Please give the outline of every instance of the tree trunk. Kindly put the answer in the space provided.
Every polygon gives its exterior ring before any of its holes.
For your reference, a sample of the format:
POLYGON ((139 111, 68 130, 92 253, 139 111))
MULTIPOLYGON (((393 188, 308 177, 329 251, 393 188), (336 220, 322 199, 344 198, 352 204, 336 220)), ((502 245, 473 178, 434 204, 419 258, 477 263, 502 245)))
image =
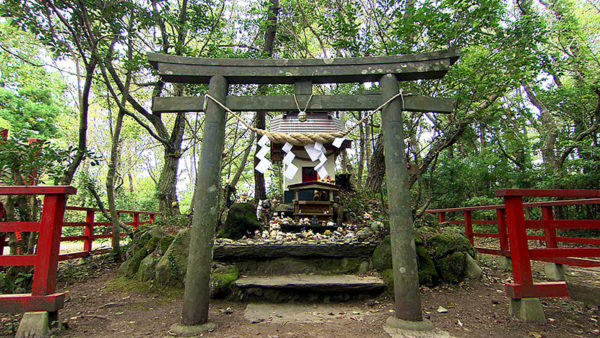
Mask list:
POLYGON ((385 174, 385 167, 383 145, 383 136, 384 135, 380 134, 376 142, 376 146, 369 165, 369 169, 367 178, 365 186, 365 189, 370 192, 375 192, 379 191, 383 183, 385 174))
POLYGON ((87 148, 87 134, 88 122, 89 98, 92 85, 93 76, 98 62, 96 58, 92 57, 90 61, 86 66, 85 82, 79 98, 79 130, 77 150, 73 160, 65 171, 61 180, 61 185, 70 185, 77 170, 84 158, 87 148))
POLYGON ((117 170, 119 154, 120 136, 124 114, 122 110, 119 110, 114 128, 114 133, 112 139, 112 143, 110 161, 108 164, 108 169, 106 181, 107 192, 107 196, 110 212, 112 224, 112 237, 111 241, 112 249, 112 256, 115 261, 121 261, 120 242, 120 223, 119 216, 116 209, 115 188, 114 190, 115 175, 117 170))
MULTIPOLYGON (((267 57, 272 57, 273 54, 274 44, 277 28, 277 18, 279 11, 279 0, 271 0, 269 6, 267 19, 268 23, 266 28, 265 37, 263 48, 263 55, 267 57)), ((255 188, 255 199, 266 199, 266 192, 264 174, 254 170, 255 188)), ((256 118, 255 127, 263 130, 266 126, 265 117, 265 112, 256 112, 256 118)), ((254 157, 254 167, 256 167, 260 161, 258 158, 254 157)), ((264 91, 264 86, 259 86, 258 91, 259 93, 264 91)), ((258 145, 258 137, 256 151, 260 149, 258 145)))

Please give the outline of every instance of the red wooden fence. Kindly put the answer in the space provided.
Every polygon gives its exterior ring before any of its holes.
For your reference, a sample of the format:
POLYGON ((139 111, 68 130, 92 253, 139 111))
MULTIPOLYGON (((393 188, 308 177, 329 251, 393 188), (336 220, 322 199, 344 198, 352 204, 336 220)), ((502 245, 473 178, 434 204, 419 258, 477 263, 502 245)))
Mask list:
MULTIPOLYGON (((32 293, 28 294, 0 295, 0 312, 13 313, 32 311, 45 311, 54 312, 63 307, 65 293, 55 293, 58 261, 89 256, 97 251, 92 251, 92 244, 95 239, 110 238, 113 234, 94 234, 94 227, 113 225, 109 222, 95 222, 95 214, 99 209, 70 206, 66 206, 67 195, 75 194, 77 190, 69 186, 48 187, 44 186, 13 186, 9 187, 0 187, 0 195, 44 195, 43 207, 40 222, 0 222, 0 266, 34 266, 32 293), (3 255, 4 247, 9 244, 5 241, 5 233, 39 232, 35 255, 3 255), (84 250, 80 252, 59 255, 60 243, 68 241, 84 241, 84 250), (64 222, 64 216, 65 210, 82 211, 86 212, 86 222, 64 222), (63 227, 84 227, 84 235, 61 237, 63 227)), ((118 214, 132 214, 132 221, 124 223, 135 228, 143 224, 154 223, 156 212, 117 210, 118 214), (148 220, 144 221, 140 219, 140 215, 148 215, 148 220)))
POLYGON ((13 187, 0 187, 0 195, 44 195, 43 207, 40 222, 0 222, 0 232, 39 232, 36 254, 30 255, 6 255, 0 256, 0 266, 15 266, 32 265, 34 269, 33 281, 31 294, 7 294, 0 295, 0 312, 7 312, 11 313, 33 311, 45 311, 54 312, 63 307, 65 293, 55 293, 61 226, 65 209, 67 195, 76 194, 76 188, 65 186, 54 187, 28 186, 13 187))
MULTIPOLYGON (((112 222, 95 222, 96 214, 100 211, 99 209, 71 206, 67 206, 66 210, 86 212, 86 220, 83 222, 64 222, 62 227, 84 227, 84 234, 80 236, 73 236, 61 237, 60 242, 75 241, 83 241, 83 251, 59 255, 59 261, 77 258, 87 257, 95 253, 100 253, 106 250, 93 250, 92 248, 94 239, 108 238, 112 238, 112 233, 104 234, 95 234, 94 231, 95 227, 102 226, 112 226, 112 222)), ((122 210, 117 210, 118 215, 128 214, 132 215, 132 222, 124 222, 125 225, 130 225, 136 230, 140 225, 154 223, 157 212, 122 210), (141 221, 141 216, 147 216, 147 221, 141 221)), ((126 236, 126 233, 121 233, 121 236, 126 236)))
POLYGON ((600 267, 600 261, 582 258, 600 257, 600 248, 595 247, 577 248, 560 248, 558 243, 566 243, 590 245, 600 245, 600 239, 557 236, 556 229, 600 229, 600 220, 562 219, 554 219, 553 207, 579 205, 600 204, 600 190, 501 189, 496 192, 496 196, 504 198, 505 204, 471 207, 427 210, 428 213, 438 214, 440 222, 447 222, 451 224, 460 224, 465 226, 465 235, 474 246, 476 237, 499 238, 499 249, 476 247, 477 251, 481 253, 504 256, 512 258, 513 283, 506 283, 506 292, 512 298, 565 297, 569 294, 565 282, 533 283, 531 265, 532 260, 584 267, 600 267), (474 220, 471 213, 478 210, 496 210, 496 219, 489 220, 474 220), (586 199, 563 200, 528 203, 523 202, 523 197, 582 198, 586 199), (541 208, 541 220, 525 220, 525 208, 541 208), (472 231, 475 224, 496 225, 498 230, 493 233, 479 233, 472 231), (459 212, 463 213, 463 220, 446 221, 446 213, 459 212), (537 249, 529 249, 529 240, 545 241, 545 248, 537 249), (527 229, 544 229, 544 235, 527 235, 527 229))

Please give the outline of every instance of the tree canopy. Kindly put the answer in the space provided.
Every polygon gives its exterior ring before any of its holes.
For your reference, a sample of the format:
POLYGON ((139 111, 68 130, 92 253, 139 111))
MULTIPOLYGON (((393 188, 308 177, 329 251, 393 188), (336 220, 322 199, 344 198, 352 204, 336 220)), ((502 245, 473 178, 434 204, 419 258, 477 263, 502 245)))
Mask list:
MULTIPOLYGON (((145 58, 148 51, 185 56, 252 58, 316 58, 374 56, 419 53, 459 47, 463 54, 444 79, 402 83, 404 92, 457 99, 453 114, 405 113, 406 152, 415 211, 431 206, 448 207, 491 202, 496 188, 600 188, 600 66, 599 55, 600 7, 593 1, 486 0, 396 1, 351 0, 331 1, 282 0, 234 2, 212 0, 152 1, 5 1, 1 11, 6 20, 0 26, 0 126, 24 137, 45 139, 72 150, 60 182, 85 187, 92 181, 103 197, 114 193, 113 206, 157 209, 169 217, 189 212, 204 129, 204 116, 193 113, 159 114, 151 112, 152 96, 202 96, 208 88, 202 85, 168 85, 159 80, 145 58), (89 151, 95 151, 102 161, 87 159, 89 151)), ((227 124, 222 179, 251 195, 263 191, 272 196, 281 195, 282 170, 277 166, 264 177, 255 174, 252 163, 256 138, 231 116, 227 124)), ((371 194, 385 192, 382 167, 381 117, 376 113, 352 132, 353 148, 338 159, 338 172, 351 173, 354 186, 371 194)), ((378 90, 377 84, 314 85, 317 94, 349 94, 378 90)), ((237 95, 292 93, 292 86, 235 85, 230 90, 237 95)), ((250 123, 268 128, 273 112, 264 115, 249 111, 242 116, 250 123)), ((357 123, 367 112, 347 112, 339 114, 348 126, 357 123)), ((82 203, 93 203, 91 199, 81 198, 82 203)))

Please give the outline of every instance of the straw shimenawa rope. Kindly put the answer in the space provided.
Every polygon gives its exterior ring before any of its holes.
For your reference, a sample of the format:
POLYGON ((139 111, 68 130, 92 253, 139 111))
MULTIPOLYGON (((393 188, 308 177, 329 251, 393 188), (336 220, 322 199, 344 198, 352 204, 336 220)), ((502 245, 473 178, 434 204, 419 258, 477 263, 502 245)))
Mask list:
MULTIPOLYGON (((404 108, 404 101, 402 89, 400 92, 390 98, 372 111, 360 120, 352 127, 342 132, 318 133, 312 133, 306 132, 285 134, 287 133, 273 132, 256 128, 247 123, 243 118, 209 94, 205 94, 205 105, 207 101, 206 98, 209 98, 222 108, 239 120, 245 127, 261 136, 266 135, 269 140, 273 143, 289 143, 296 146, 303 146, 313 144, 316 142, 323 144, 327 144, 331 143, 337 138, 342 138, 347 135, 359 125, 363 123, 374 114, 382 109, 396 98, 401 97, 402 103, 402 111, 404 108)), ((306 109, 308 108, 308 103, 306 109)))

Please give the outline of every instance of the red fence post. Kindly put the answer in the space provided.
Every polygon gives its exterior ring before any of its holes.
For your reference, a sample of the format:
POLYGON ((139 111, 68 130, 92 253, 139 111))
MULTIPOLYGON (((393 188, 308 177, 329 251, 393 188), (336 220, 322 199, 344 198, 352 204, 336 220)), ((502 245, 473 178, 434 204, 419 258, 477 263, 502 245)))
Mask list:
POLYGON ((136 229, 139 227, 140 223, 140 216, 139 212, 134 212, 133 215, 133 228, 136 229))
MULTIPOLYGON (((525 223, 523 203, 521 196, 506 196, 505 201, 508 231, 508 235, 510 243, 510 247, 512 262, 514 283, 518 284, 520 288, 527 289, 531 289, 533 285, 532 273, 531 268, 525 223)), ((507 290, 511 295, 511 290, 507 290)))
POLYGON ((444 212, 440 212, 439 214, 438 212, 439 222, 440 223, 446 222, 446 213, 444 212))
POLYGON ((150 214, 149 217, 149 223, 151 224, 155 222, 155 214, 150 214))
POLYGON ((500 248, 504 256, 503 268, 507 270, 512 270, 512 263, 510 253, 509 243, 507 238, 508 234, 506 223, 506 213, 505 209, 496 209, 498 225, 498 229, 499 237, 500 248))
POLYGON ((64 194, 50 194, 45 196, 43 206, 41 221, 41 229, 39 235, 36 257, 37 261, 34 268, 34 274, 32 288, 32 296, 43 296, 54 292, 56 287, 56 280, 62 223, 65 209, 66 197, 64 194))
POLYGON ((92 246, 93 242, 95 214, 95 210, 91 209, 86 211, 86 224, 84 230, 84 236, 86 237, 84 240, 84 251, 88 253, 92 251, 92 246))
MULTIPOLYGON (((565 270, 563 264, 557 264, 549 262, 545 262, 545 273, 547 278, 551 280, 557 281, 561 281, 565 280, 565 270)), ((549 227, 545 227, 544 230, 545 239, 545 243, 547 248, 557 248, 556 229, 549 227)), ((552 206, 542 206, 542 220, 554 220, 552 206)))
POLYGON ((465 235, 472 245, 474 245, 474 240, 472 222, 472 216, 471 211, 464 211, 465 231, 465 235))

